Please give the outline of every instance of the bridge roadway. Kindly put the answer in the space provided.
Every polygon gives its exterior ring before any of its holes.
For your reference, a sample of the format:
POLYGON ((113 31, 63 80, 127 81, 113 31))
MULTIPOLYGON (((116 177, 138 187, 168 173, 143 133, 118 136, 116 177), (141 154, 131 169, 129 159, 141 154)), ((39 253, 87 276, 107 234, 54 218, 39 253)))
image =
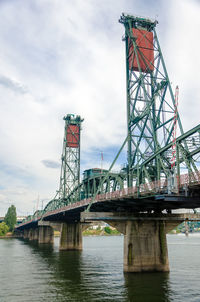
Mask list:
POLYGON ((200 207, 200 172, 192 178, 182 174, 179 184, 179 192, 167 194, 168 186, 166 183, 156 182, 144 187, 140 187, 140 197, 138 197, 138 188, 134 187, 125 189, 118 191, 97 195, 94 201, 92 198, 85 199, 45 213, 43 215, 22 223, 15 228, 16 232, 20 233, 25 239, 36 240, 40 243, 53 243, 53 228, 60 229, 61 233, 60 242, 60 250, 82 250, 82 231, 88 227, 88 223, 99 220, 104 221, 117 228, 120 232, 124 234, 124 271, 129 272, 152 271, 169 271, 169 266, 167 248, 166 233, 173 229, 182 222, 186 220, 200 220, 200 215, 192 214, 184 214, 180 215, 176 214, 171 214, 171 210, 175 209, 188 208, 192 209, 200 207), (91 203, 90 212, 85 211, 91 203))
POLYGON ((169 187, 166 181, 156 181, 146 185, 140 185, 138 197, 138 187, 126 188, 122 190, 115 191, 97 195, 94 200, 91 198, 81 200, 53 210, 45 213, 41 216, 39 215, 33 219, 20 224, 15 228, 19 230, 30 227, 30 225, 35 224, 40 220, 46 221, 71 222, 80 221, 80 214, 87 209, 87 207, 91 204, 90 212, 131 212, 161 212, 166 209, 169 212, 174 209, 194 209, 200 207, 200 172, 197 173, 193 173, 192 176, 187 174, 181 175, 180 180, 176 181, 179 183, 178 190, 176 188, 176 192, 169 192, 169 187))

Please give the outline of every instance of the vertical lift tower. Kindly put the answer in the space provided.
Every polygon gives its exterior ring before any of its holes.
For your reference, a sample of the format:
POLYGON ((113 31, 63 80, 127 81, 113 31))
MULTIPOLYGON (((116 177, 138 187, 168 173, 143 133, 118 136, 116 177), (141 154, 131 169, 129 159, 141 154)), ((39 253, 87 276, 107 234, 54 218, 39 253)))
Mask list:
POLYGON ((181 173, 177 161, 172 167, 171 162, 174 158, 174 152, 172 156, 172 150, 162 153, 157 156, 151 161, 147 163, 147 159, 151 157, 155 154, 163 147, 173 141, 173 134, 175 130, 174 116, 177 115, 177 134, 183 134, 182 125, 177 110, 174 96, 163 57, 155 29, 158 22, 145 18, 122 14, 119 21, 125 28, 125 34, 123 38, 126 46, 126 80, 127 102, 127 127, 128 133, 127 178, 128 187, 135 185, 148 184, 152 183, 153 181, 168 180, 175 175, 181 173))
MULTIPOLYGON (((173 142, 176 124, 173 117, 176 116, 178 134, 183 134, 183 131, 180 119, 176 109, 176 103, 155 29, 158 22, 145 18, 122 14, 119 21, 125 28, 125 34, 123 38, 125 42, 126 70, 127 112, 127 141, 128 145, 127 166, 127 187, 138 186, 138 198, 140 195, 140 186, 150 186, 154 183, 162 181, 167 181, 175 176, 177 172, 180 175, 179 161, 175 159, 173 149, 168 149, 164 152, 159 152, 163 148, 173 142)), ((124 271, 130 272, 151 271, 169 271, 168 255, 167 250, 166 233, 169 229, 174 227, 171 222, 167 223, 162 218, 154 217, 154 214, 149 214, 147 220, 143 220, 129 221, 127 220, 124 224, 125 231, 124 244, 124 271)))
MULTIPOLYGON (((76 116, 69 114, 63 118, 65 122, 65 129, 64 133, 62 158, 61 173, 60 180, 59 199, 66 204, 68 204, 73 201, 77 201, 80 200, 80 136, 81 124, 83 121, 80 116, 76 116), (73 200, 71 199, 73 195, 73 200)), ((60 241, 60 250, 82 250, 82 229, 80 223, 69 223, 65 222, 67 223, 62 223, 60 241)))
MULTIPOLYGON (((76 116, 69 114, 63 118, 65 122, 65 126, 63 144, 63 148, 61 160, 62 160, 60 179, 59 199, 65 201, 70 195, 74 190, 74 189, 79 187, 80 181, 80 136, 81 124, 83 121, 80 116, 76 116)), ((76 191, 77 195, 73 197, 77 200, 81 199, 80 198, 80 193, 78 189, 76 191)))

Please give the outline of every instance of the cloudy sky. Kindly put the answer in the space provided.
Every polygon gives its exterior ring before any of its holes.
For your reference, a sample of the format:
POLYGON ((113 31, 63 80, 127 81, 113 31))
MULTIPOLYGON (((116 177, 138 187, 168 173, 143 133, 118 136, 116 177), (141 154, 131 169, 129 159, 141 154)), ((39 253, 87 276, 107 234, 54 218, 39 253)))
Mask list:
POLYGON ((200 2, 196 0, 85 0, 0 0, 0 215, 4 215, 9 205, 16 204, 18 215, 25 215, 41 207, 54 196, 59 186, 60 162, 64 127, 63 116, 69 113, 79 114, 84 120, 82 130, 81 161, 81 171, 88 168, 101 166, 101 151, 104 155, 104 167, 108 166, 126 136, 126 109, 124 44, 121 38, 124 32, 124 27, 117 22, 122 12, 154 18, 158 20, 157 32, 173 88, 178 84, 180 89, 179 100, 179 110, 185 131, 199 124, 200 108, 200 58, 199 54, 200 2))

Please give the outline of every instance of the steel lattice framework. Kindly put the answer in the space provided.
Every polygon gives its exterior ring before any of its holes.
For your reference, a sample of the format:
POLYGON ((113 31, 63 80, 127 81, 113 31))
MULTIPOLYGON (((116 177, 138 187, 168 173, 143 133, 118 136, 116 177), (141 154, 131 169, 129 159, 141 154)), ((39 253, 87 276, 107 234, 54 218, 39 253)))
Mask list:
MULTIPOLYGON (((75 188, 79 186, 80 182, 80 136, 81 124, 83 120, 80 116, 76 116, 69 114, 63 118, 65 121, 65 126, 63 144, 63 148, 61 160, 62 160, 61 169, 60 179, 59 198, 64 200, 72 193, 75 188)), ((77 200, 79 197, 77 191, 77 200)))
MULTIPOLYGON (((177 115, 177 134, 182 135, 184 134, 180 118, 177 112, 174 96, 155 29, 158 22, 143 18, 122 14, 119 22, 123 24, 125 28, 125 34, 124 39, 126 47, 126 69, 127 105, 128 153, 127 164, 128 186, 131 187, 136 183, 139 187, 140 184, 155 181, 164 178, 174 177, 174 172, 180 176, 180 159, 176 159, 176 167, 173 172, 171 168, 172 154, 172 150, 171 146, 164 152, 160 153, 159 150, 168 145, 173 141, 174 121, 174 116, 177 115), (152 160, 147 165, 146 160, 153 156, 152 160)), ((196 170, 196 167, 192 158, 185 160, 185 165, 189 171, 196 170)), ((188 152, 187 142, 183 141, 183 148, 188 152)))

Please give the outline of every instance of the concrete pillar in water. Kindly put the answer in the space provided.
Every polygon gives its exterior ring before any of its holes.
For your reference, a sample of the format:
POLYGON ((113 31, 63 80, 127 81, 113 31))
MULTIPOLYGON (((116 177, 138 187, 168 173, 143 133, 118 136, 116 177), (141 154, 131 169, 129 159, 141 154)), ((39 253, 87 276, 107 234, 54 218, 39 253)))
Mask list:
POLYGON ((38 240, 39 233, 39 229, 38 228, 34 228, 36 229, 33 229, 32 240, 38 240))
POLYGON ((28 229, 24 229, 23 233, 23 237, 24 239, 28 239, 28 229))
POLYGON ((82 227, 81 223, 62 223, 60 239, 60 250, 82 250, 82 227))
POLYGON ((179 224, 186 220, 195 220, 200 217, 196 214, 190 214, 186 213, 182 214, 158 213, 143 213, 109 212, 83 212, 81 215, 81 222, 105 221, 114 227, 120 232, 124 234, 124 272, 144 272, 151 271, 168 272, 169 268, 168 253, 166 235, 169 231, 173 230, 179 224))
POLYGON ((34 229, 29 229, 28 232, 28 238, 30 241, 34 240, 34 229))
POLYGON ((168 254, 166 236, 165 221, 155 221, 127 221, 126 223, 124 241, 124 272, 132 272, 153 271, 168 272, 169 270, 168 254))
POLYGON ((42 243, 40 244, 47 243, 53 243, 54 241, 54 232, 52 227, 50 226, 39 226, 38 229, 38 243, 42 243))

